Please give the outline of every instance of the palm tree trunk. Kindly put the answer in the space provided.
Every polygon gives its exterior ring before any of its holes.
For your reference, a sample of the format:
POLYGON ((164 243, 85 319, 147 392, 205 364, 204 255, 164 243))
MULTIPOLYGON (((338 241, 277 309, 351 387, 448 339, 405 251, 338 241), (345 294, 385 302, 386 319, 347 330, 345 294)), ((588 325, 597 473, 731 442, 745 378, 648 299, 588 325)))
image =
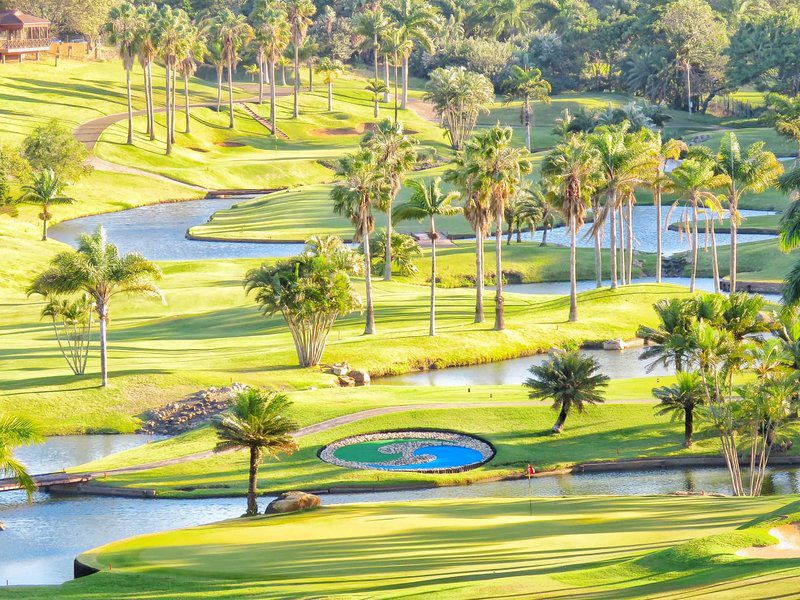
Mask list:
POLYGON ((220 66, 217 66, 217 105, 216 109, 218 113, 221 111, 222 81, 224 67, 220 66))
POLYGON ((562 402, 561 409, 558 416, 557 420, 552 429, 552 433, 561 433, 563 430, 565 421, 567 417, 568 413, 568 405, 562 402))
POLYGON ((398 64, 397 57, 395 57, 394 65, 394 123, 397 124, 398 120, 398 111, 399 107, 398 104, 399 100, 398 95, 398 75, 399 77, 398 68, 398 64))
POLYGON ((372 294, 371 251, 369 237, 369 232, 364 224, 362 226, 362 233, 361 238, 364 248, 366 299, 366 321, 364 335, 371 335, 375 333, 375 329, 374 310, 372 294))
POLYGON ((100 345, 101 379, 101 387, 107 387, 108 383, 107 345, 108 310, 107 304, 98 304, 97 309, 100 325, 100 345))
POLYGON ((391 281, 392 259, 391 239, 393 234, 392 219, 391 213, 392 209, 392 203, 390 202, 386 212, 387 225, 386 228, 386 237, 384 254, 384 272, 383 277, 384 281, 391 281))
POLYGON ((436 239, 437 237, 434 220, 432 215, 430 221, 431 231, 431 238, 432 242, 431 249, 431 281, 430 304, 430 321, 429 336, 436 336, 435 311, 436 272, 436 239))
POLYGON ((384 93, 384 97, 383 99, 384 103, 388 103, 390 99, 390 95, 389 91, 390 87, 389 72, 389 67, 388 56, 384 54, 384 83, 386 87, 386 91, 384 93))
POLYGON ((496 216, 495 241, 496 241, 496 283, 495 306, 495 320, 494 329, 499 332, 505 328, 504 317, 503 277, 502 268, 502 235, 503 211, 498 209, 496 216))
POLYGON ((684 409, 684 431, 685 440, 684 445, 687 447, 691 447, 693 443, 693 408, 690 406, 685 406, 684 409))
POLYGON ((188 134, 191 132, 190 121, 189 93, 189 78, 188 73, 184 73, 183 80, 184 78, 184 98, 185 120, 185 133, 188 134))
POLYGON ((377 94, 374 97, 374 118, 378 118, 379 116, 379 98, 377 94))
POLYGON ((274 68, 275 64, 272 60, 269 62, 270 94, 270 114, 272 125, 272 131, 273 135, 277 135, 276 118, 276 85, 274 68))
POLYGON ((476 232, 476 305, 474 323, 481 323, 485 321, 483 300, 484 278, 483 251, 483 233, 479 228, 476 232))
POLYGON ((738 253, 737 241, 738 231, 738 227, 736 220, 738 212, 737 203, 734 199, 729 202, 730 214, 730 259, 729 288, 730 293, 735 293, 737 284, 737 271, 738 267, 737 263, 738 253))
POLYGON ((229 115, 229 128, 233 130, 235 126, 234 117, 233 99, 232 78, 232 73, 233 65, 232 58, 229 58, 228 65, 228 93, 229 115))
POLYGON ((712 245, 713 275, 714 279, 714 287, 715 293, 720 294, 720 274, 718 257, 714 221, 713 215, 709 222, 712 245))
POLYGON ((173 144, 176 142, 175 134, 176 112, 176 100, 177 78, 177 69, 173 67, 172 71, 172 80, 171 84, 172 88, 171 95, 170 109, 172 113, 171 124, 170 132, 173 144))
POLYGON ((260 459, 260 453, 259 449, 255 447, 251 447, 250 450, 249 473, 249 481, 247 497, 247 510, 246 514, 249 516, 253 516, 258 514, 257 498, 257 486, 258 470, 260 459))
POLYGON ((331 112, 333 111, 333 95, 332 80, 328 80, 328 111, 331 112))
POLYGON ((378 40, 378 34, 375 32, 373 42, 374 66, 374 78, 376 82, 379 80, 379 71, 378 64, 379 66, 378 57, 378 47, 379 49, 378 40))
POLYGON ((697 205, 696 201, 693 201, 693 219, 691 239, 691 251, 692 255, 691 266, 690 291, 692 294, 695 290, 698 254, 698 220, 697 205))
POLYGON ((170 83, 171 79, 169 66, 167 64, 165 72, 165 82, 166 104, 166 124, 167 128, 166 143, 166 155, 170 155, 172 152, 172 142, 171 129, 170 125, 171 121, 170 99, 171 95, 170 83))
POLYGON ((656 186, 654 190, 654 202, 656 210, 656 247, 656 282, 661 284, 662 276, 662 221, 661 192, 660 186, 656 186))
POLYGON ((310 61, 309 61, 307 65, 308 71, 308 79, 309 77, 308 86, 308 92, 313 92, 313 67, 310 61))
POLYGON ((549 225, 545 224, 543 228, 543 234, 542 239, 540 243, 540 247, 546 247, 547 245, 547 237, 549 229, 549 225))
POLYGON ((616 234, 616 192, 612 192, 608 195, 606 200, 610 215, 610 250, 611 282, 611 288, 616 290, 618 277, 617 270, 616 234))
POLYGON ((131 69, 126 67, 126 79, 127 105, 127 110, 128 114, 127 118, 128 122, 127 142, 128 146, 133 144, 133 114, 132 101, 131 78, 131 69))
POLYGON ((578 320, 577 309, 577 294, 576 271, 576 250, 577 240, 576 223, 572 215, 568 224, 570 231, 570 302, 569 321, 574 322, 578 320))
POLYGON ((403 75, 402 88, 402 92, 401 109, 407 109, 408 87, 408 65, 409 57, 404 55, 402 69, 403 75))
POLYGON ((593 235, 594 241, 594 254, 595 268, 596 288, 602 287, 602 252, 600 236, 601 232, 597 222, 599 218, 600 210, 599 198, 593 197, 592 204, 593 218, 595 221, 595 227, 593 235))
POLYGON ((628 284, 632 283, 633 255, 633 201, 630 196, 627 201, 627 240, 628 244, 627 269, 627 280, 628 284))
POLYGON ((282 86, 285 86, 284 87, 288 85, 286 78, 286 65, 282 63, 281 66, 282 86))
POLYGON ((151 123, 150 116, 151 118, 152 107, 150 102, 151 98, 150 91, 150 85, 148 73, 148 66, 143 64, 143 78, 145 95, 146 107, 146 135, 151 135, 151 123))
POLYGON ((624 239, 624 234, 623 230, 624 226, 622 208, 621 204, 618 208, 618 217, 617 221, 618 227, 618 233, 619 253, 620 263, 619 268, 621 276, 622 285, 627 284, 626 273, 625 248, 624 239))
POLYGON ((294 95, 293 118, 299 118, 299 100, 300 78, 299 53, 299 47, 297 41, 294 44, 294 95))
POLYGON ((527 97, 524 102, 524 117, 526 132, 526 139, 525 143, 526 147, 530 152, 531 148, 531 126, 530 107, 530 103, 527 97))
POLYGON ((687 103, 688 112, 691 116, 692 112, 691 87, 691 75, 690 77, 691 69, 691 65, 687 60, 685 67, 685 79, 686 83, 687 103))
POLYGON ((154 142, 156 138, 155 127, 155 113, 154 90, 152 71, 152 62, 148 64, 149 93, 150 111, 150 140, 154 142))
POLYGON ((47 205, 44 205, 42 209, 42 224, 43 222, 42 231, 42 241, 48 241, 48 228, 47 205))
POLYGON ((263 97, 264 75, 264 61, 260 52, 258 59, 259 74, 258 95, 258 101, 259 105, 263 103, 263 97))

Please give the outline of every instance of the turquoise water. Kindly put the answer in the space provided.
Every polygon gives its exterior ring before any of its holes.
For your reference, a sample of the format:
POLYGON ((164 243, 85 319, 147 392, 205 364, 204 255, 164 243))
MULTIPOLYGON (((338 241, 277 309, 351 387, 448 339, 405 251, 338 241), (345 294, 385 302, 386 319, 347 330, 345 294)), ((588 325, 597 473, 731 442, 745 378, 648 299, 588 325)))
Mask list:
POLYGON ((383 470, 424 470, 456 468, 480 463, 484 460, 483 456, 479 451, 462 446, 444 445, 433 445, 422 447, 413 452, 413 456, 431 456, 432 459, 424 462, 411 464, 391 465, 379 463, 369 463, 370 467, 383 470))

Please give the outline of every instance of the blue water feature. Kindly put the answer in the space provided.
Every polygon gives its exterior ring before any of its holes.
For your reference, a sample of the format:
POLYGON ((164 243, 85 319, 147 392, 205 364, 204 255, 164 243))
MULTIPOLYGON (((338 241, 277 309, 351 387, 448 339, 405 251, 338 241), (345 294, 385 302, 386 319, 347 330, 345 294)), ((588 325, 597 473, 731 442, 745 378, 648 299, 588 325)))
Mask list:
POLYGON ((411 464, 394 464, 370 463, 370 467, 382 470, 410 470, 414 471, 423 470, 458 468, 481 463, 484 459, 483 455, 477 450, 463 446, 445 445, 432 445, 419 448, 412 453, 414 457, 425 456, 430 456, 432 460, 411 464))

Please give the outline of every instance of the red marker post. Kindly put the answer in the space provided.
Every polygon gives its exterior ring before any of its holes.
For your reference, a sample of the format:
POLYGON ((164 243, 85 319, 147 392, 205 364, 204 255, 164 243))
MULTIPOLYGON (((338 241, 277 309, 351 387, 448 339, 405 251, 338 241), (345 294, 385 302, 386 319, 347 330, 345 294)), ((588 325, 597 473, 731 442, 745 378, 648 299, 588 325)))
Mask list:
POLYGON ((532 497, 531 480, 532 476, 536 473, 534 469, 531 464, 527 465, 526 473, 528 480, 529 502, 529 514, 532 515, 532 497))

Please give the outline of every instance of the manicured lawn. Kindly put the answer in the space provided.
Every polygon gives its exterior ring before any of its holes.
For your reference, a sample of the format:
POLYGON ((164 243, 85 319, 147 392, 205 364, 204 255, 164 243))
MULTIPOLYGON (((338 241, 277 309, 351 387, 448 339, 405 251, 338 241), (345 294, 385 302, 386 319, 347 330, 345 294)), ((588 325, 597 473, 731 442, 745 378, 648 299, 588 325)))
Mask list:
MULTIPOLYGON (((738 248, 738 263, 739 279, 743 281, 749 280, 758 281, 782 281, 786 275, 800 257, 800 253, 793 251, 788 254, 784 253, 779 249, 777 239, 740 244, 738 248)), ((698 275, 705 277, 712 276, 711 252, 700 252, 698 275)), ((728 246, 721 246, 718 251, 721 276, 729 275, 729 250, 728 246)))
MULTIPOLYGON (((649 497, 587 497, 536 499, 468 499, 334 506, 294 515, 231 520, 217 524, 129 539, 86 552, 80 560, 101 569, 101 573, 52 588, 14 588, 1 594, 10 598, 94 598, 98 600, 133 596, 155 598, 281 598, 298 597, 473 598, 525 596, 555 598, 597 597, 601 598, 688 597, 699 593, 705 598, 792 597, 800 571, 797 561, 744 560, 732 556, 736 546, 706 546, 707 550, 685 555, 680 552, 695 541, 712 540, 764 516, 797 512, 797 503, 780 497, 754 499, 649 497), (670 552, 678 559, 654 567, 663 570, 680 566, 655 581, 630 566, 670 552), (602 572, 616 568, 617 581, 606 576, 588 581, 580 574, 602 572), (723 559, 729 566, 717 570, 723 559)), ((750 529, 734 538, 744 546, 765 536, 750 529)))

